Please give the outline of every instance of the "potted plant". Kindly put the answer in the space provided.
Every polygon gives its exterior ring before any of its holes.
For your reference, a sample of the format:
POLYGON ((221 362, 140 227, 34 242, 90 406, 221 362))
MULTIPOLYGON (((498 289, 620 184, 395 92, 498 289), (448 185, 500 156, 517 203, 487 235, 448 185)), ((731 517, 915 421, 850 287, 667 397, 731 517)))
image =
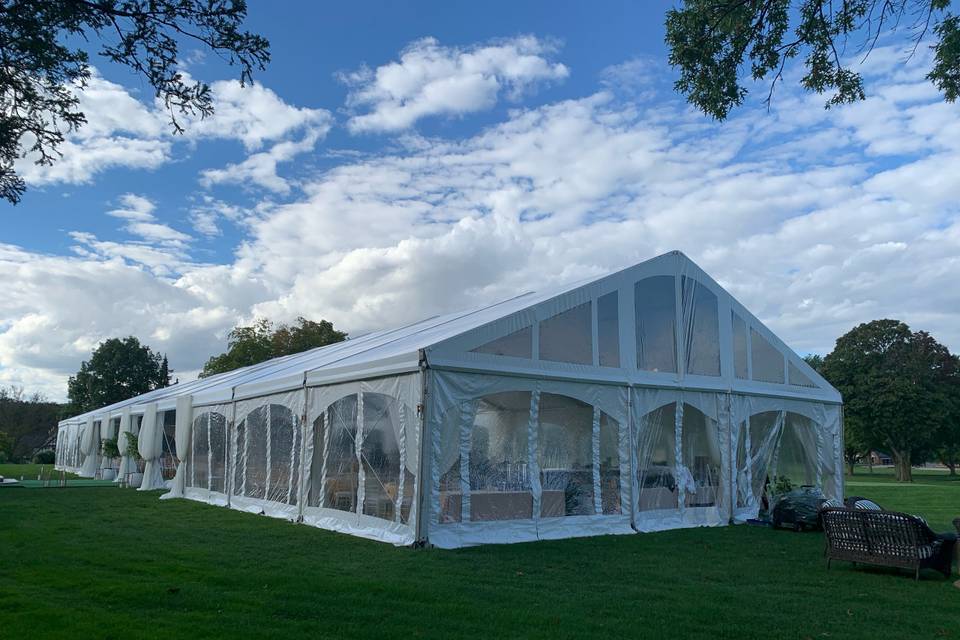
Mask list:
POLYGON ((116 439, 103 439, 101 445, 101 451, 105 460, 109 461, 109 466, 101 468, 101 474, 103 480, 113 480, 116 476, 116 472, 114 468, 114 461, 121 456, 120 454, 116 439))
POLYGON ((126 444, 124 453, 128 457, 132 458, 136 464, 136 471, 128 473, 127 485, 133 488, 138 488, 142 482, 142 466, 143 460, 139 453, 138 444, 138 436, 130 432, 125 433, 126 444))
POLYGON ((772 493, 775 496, 782 496, 792 491, 794 487, 792 482, 788 476, 778 475, 780 476, 774 476, 773 481, 774 486, 772 493))

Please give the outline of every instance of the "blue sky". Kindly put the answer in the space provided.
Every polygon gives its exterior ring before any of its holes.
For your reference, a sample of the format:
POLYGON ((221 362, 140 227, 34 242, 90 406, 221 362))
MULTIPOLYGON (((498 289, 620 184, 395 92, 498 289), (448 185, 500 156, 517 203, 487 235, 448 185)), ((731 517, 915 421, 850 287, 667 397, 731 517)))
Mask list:
POLYGON ((883 42, 866 63, 850 59, 867 79, 868 101, 825 112, 824 97, 799 92, 796 68, 790 69, 769 113, 755 97, 721 126, 695 111, 674 94, 662 35, 666 3, 306 3, 253 3, 247 26, 270 39, 273 61, 252 88, 239 89, 234 72, 214 56, 186 49, 186 73, 213 84, 218 114, 205 122, 189 122, 184 136, 172 136, 164 113, 138 78, 95 57, 97 75, 82 98, 90 124, 69 141, 63 161, 50 168, 18 164, 31 188, 0 230, 0 276, 12 284, 0 307, 0 385, 16 384, 62 400, 67 378, 105 337, 132 334, 164 353, 183 378, 192 377, 208 356, 223 350, 228 328, 258 316, 327 318, 355 334, 615 269, 672 249, 684 250, 801 353, 829 351, 836 337, 858 323, 892 315, 931 332, 954 350, 960 349, 958 271, 960 253, 960 117, 923 78, 930 61, 925 49, 906 64, 902 42, 883 42))
MULTIPOLYGON (((278 11, 273 3, 254 2, 249 5, 248 28, 270 39, 272 63, 255 78, 292 105, 336 111, 342 107, 349 89, 334 76, 365 64, 376 66, 395 59, 398 52, 413 41, 431 35, 441 38, 445 46, 470 46, 476 43, 528 34, 557 41, 563 53, 563 63, 577 69, 565 82, 539 88, 534 103, 579 97, 595 90, 598 76, 614 60, 625 60, 641 55, 664 60, 663 17, 671 2, 612 2, 592 4, 571 2, 560 11, 544 4, 507 2, 383 2, 328 4, 303 2, 294 5, 296 10, 278 11)), ((187 153, 176 154, 176 161, 166 165, 161 173, 119 169, 83 189, 57 188, 31 190, 21 207, 40 217, 27 216, 4 240, 44 250, 67 251, 72 241, 64 231, 82 228, 107 239, 117 230, 102 213, 106 199, 130 191, 143 194, 170 207, 189 207, 185 189, 169 190, 166 183, 194 182, 199 168, 219 165, 236 158, 243 147, 235 142, 210 142, 187 153), (78 226, 79 213, 91 215, 78 226), (60 199, 68 197, 71 204, 65 207, 60 199)), ((424 134, 454 137, 469 135, 502 120, 515 103, 503 102, 467 118, 438 118, 419 123, 418 130, 424 134)), ((373 134, 355 136, 339 126, 330 131, 323 147, 374 152, 390 142, 391 136, 373 134)), ((124 85, 144 99, 150 88, 124 68, 93 58, 104 78, 124 85)), ((237 74, 212 54, 200 54, 201 60, 190 65, 191 72, 206 81, 233 78, 237 74)), ((236 237, 220 239, 205 249, 218 260, 230 258, 236 237)), ((336 163, 319 153, 308 161, 319 169, 336 163)))

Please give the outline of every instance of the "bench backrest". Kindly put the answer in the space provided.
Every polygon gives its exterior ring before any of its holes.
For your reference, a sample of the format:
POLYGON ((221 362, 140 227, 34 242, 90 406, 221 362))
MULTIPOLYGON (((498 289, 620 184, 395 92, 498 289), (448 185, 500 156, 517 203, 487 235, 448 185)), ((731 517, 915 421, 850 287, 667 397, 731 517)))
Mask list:
POLYGON ((881 556, 890 558, 915 559, 923 556, 929 551, 925 547, 935 540, 935 535, 920 518, 907 514, 895 512, 850 509, 846 508, 828 508, 820 512, 828 545, 833 549, 868 556, 881 556))

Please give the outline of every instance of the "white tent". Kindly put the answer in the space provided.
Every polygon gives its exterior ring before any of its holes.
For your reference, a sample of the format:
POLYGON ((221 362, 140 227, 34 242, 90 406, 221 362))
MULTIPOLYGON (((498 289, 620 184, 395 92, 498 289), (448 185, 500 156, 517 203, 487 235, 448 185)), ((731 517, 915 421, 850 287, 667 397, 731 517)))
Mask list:
POLYGON ((530 293, 480 309, 438 317, 154 392, 62 422, 58 439, 58 467, 71 470, 95 469, 99 423, 128 416, 117 425, 139 435, 141 453, 148 462, 143 488, 162 486, 157 460, 166 455, 178 462, 168 497, 181 497, 292 520, 401 545, 424 542, 443 547, 728 524, 756 515, 766 480, 785 475, 796 485, 815 485, 829 497, 843 496, 841 398, 838 392, 682 253, 672 252, 616 273, 544 293, 530 293))

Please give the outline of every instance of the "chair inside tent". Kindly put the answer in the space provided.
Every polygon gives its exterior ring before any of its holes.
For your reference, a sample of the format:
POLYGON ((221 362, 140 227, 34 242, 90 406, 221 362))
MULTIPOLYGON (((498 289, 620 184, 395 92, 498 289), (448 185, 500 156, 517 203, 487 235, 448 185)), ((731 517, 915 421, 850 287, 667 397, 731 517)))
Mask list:
MULTIPOLYGON (((400 545, 429 544, 443 548, 736 523, 757 516, 766 480, 777 477, 820 489, 828 499, 843 496, 841 395, 718 284, 680 252, 672 252, 618 272, 541 293, 529 293, 482 308, 445 315, 152 392, 63 421, 57 436, 57 468, 91 476, 104 469, 101 440, 126 431, 137 434, 143 469, 141 490, 168 489, 163 498, 186 498, 400 545)), ((120 461, 120 470, 132 470, 135 460, 120 461)))

